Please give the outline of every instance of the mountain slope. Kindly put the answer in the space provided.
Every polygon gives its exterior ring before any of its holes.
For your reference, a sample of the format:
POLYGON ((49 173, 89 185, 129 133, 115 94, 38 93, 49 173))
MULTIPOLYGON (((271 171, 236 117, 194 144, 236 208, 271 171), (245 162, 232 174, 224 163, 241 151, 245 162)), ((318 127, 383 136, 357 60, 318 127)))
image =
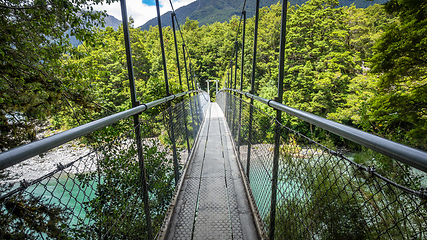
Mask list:
POLYGON ((109 15, 106 17, 105 18, 105 27, 112 27, 116 30, 117 30, 122 22, 123 21, 119 20, 113 16, 109 15))
MULTIPOLYGON (((183 24, 187 17, 193 20, 198 20, 199 25, 203 25, 218 22, 224 22, 229 20, 234 15, 240 16, 243 5, 243 0, 238 1, 236 0, 198 0, 176 10, 176 14, 179 22, 183 24)), ((361 0, 340 0, 340 6, 349 6, 353 3, 358 7, 366 7, 378 3, 384 3, 389 0, 375 0, 371 1, 361 0)), ((246 4, 247 18, 252 18, 255 14, 255 1, 247 1, 246 4)), ((171 10, 161 16, 162 25, 163 27, 172 25, 171 18, 171 10)), ((153 18, 143 25, 139 27, 142 30, 149 30, 150 26, 157 26, 157 18, 153 18)), ((260 3, 260 7, 270 6, 279 2, 279 0, 262 0, 260 3)), ((290 0, 291 5, 299 4, 300 5, 308 0, 290 0)))
MULTIPOLYGON (((176 14, 179 22, 182 24, 184 23, 187 17, 193 20, 197 20, 199 23, 199 25, 203 25, 215 22, 217 21, 220 22, 228 21, 233 15, 240 15, 243 7, 243 1, 215 0, 198 0, 194 2, 187 5, 176 10, 176 14)), ((247 13, 247 17, 249 18, 255 15, 255 1, 247 1, 246 8, 247 13)), ((161 16, 162 26, 171 26, 171 12, 169 11, 161 16)), ((149 26, 157 26, 157 18, 153 18, 139 28, 143 30, 149 30, 149 26)), ((260 2, 260 7, 269 6, 278 2, 278 0, 264 0, 260 2)))
MULTIPOLYGON (((105 17, 105 27, 112 27, 116 30, 117 30, 122 22, 114 17, 114 16, 109 15, 105 17)), ((77 40, 74 36, 70 36, 70 40, 71 44, 75 47, 81 44, 81 42, 77 40)))

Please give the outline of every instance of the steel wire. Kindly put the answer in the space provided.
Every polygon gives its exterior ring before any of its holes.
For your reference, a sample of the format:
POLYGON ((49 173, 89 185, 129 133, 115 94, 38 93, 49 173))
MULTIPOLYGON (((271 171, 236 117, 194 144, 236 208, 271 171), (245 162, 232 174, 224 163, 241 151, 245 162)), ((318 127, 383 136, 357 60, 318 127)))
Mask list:
MULTIPOLYGON (((291 129, 291 127, 280 124, 281 129, 279 158, 278 189, 274 238, 280 239, 427 239, 427 219, 426 192, 424 188, 427 183, 426 174, 395 160, 365 149, 359 156, 332 149, 291 129)), ((272 117, 258 108, 228 92, 222 91, 216 100, 224 112, 231 131, 239 161, 246 174, 255 203, 262 220, 262 224, 267 232, 269 231, 273 160, 274 126, 278 123, 272 117), (231 119, 238 114, 226 114, 232 109, 240 109, 241 104, 241 119, 231 119), (250 107, 253 111, 252 130, 248 129, 250 107), (247 144, 252 145, 250 158, 247 159, 247 144), (249 131, 252 131, 252 139, 248 139, 249 131)), ((323 130, 313 129, 312 137, 328 144, 319 133, 332 138, 330 133, 325 134, 323 130)))
MULTIPOLYGON (((31 165, 25 161, 5 170, 1 173, 10 176, 0 179, 0 239, 24 238, 37 239, 55 239, 59 238, 84 239, 125 239, 143 238, 147 235, 144 217, 144 210, 134 128, 130 119, 124 119, 112 126, 106 127, 91 135, 95 143, 90 151, 77 152, 75 156, 70 156, 67 163, 51 164, 47 174, 35 172, 33 179, 27 177, 19 182, 13 180, 15 170, 21 168, 29 169, 38 167, 34 164, 43 163, 44 159, 31 160, 31 165)), ((188 149, 192 149, 200 124, 193 127, 193 123, 202 121, 207 105, 205 93, 186 98, 165 110, 164 104, 157 107, 163 111, 149 118, 149 112, 142 117, 140 122, 144 162, 148 178, 149 202, 154 231, 159 231, 175 189, 174 179, 172 145, 169 139, 170 121, 174 126, 174 131, 178 153, 180 169, 187 163, 188 149), (190 100, 192 104, 193 118, 190 112, 190 100), (187 146, 186 136, 191 146, 187 146), (169 112, 173 118, 169 121, 169 112), (187 123, 187 129, 182 125, 187 123)), ((61 147, 51 151, 60 151, 61 147)))

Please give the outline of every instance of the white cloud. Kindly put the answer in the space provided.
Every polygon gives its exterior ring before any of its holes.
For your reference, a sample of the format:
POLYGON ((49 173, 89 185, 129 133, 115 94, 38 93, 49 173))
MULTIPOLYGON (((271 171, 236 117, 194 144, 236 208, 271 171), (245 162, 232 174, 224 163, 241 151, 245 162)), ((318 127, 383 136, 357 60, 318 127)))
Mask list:
MULTIPOLYGON (((134 18, 135 22, 134 26, 137 27, 142 25, 151 19, 157 16, 156 6, 150 6, 142 3, 142 0, 127 0, 126 3, 127 7, 127 11, 128 17, 131 16, 134 18)), ((103 5, 95 5, 94 8, 96 10, 106 10, 108 14, 113 16, 121 21, 122 19, 121 13, 120 2, 116 2, 110 5, 105 4, 103 5)), ((172 10, 169 0, 160 0, 160 13, 163 14, 167 12, 172 10)), ((197 0, 172 0, 173 6, 175 10, 197 0)))

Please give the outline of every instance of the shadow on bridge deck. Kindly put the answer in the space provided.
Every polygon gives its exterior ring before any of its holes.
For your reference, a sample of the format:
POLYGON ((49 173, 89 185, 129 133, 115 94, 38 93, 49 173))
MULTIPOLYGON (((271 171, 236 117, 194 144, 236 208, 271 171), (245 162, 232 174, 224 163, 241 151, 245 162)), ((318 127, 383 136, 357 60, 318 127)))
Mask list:
POLYGON ((182 186, 178 194, 177 201, 165 234, 166 239, 258 239, 257 233, 234 152, 228 129, 221 108, 215 103, 211 103, 201 130, 194 156, 185 174, 182 186))

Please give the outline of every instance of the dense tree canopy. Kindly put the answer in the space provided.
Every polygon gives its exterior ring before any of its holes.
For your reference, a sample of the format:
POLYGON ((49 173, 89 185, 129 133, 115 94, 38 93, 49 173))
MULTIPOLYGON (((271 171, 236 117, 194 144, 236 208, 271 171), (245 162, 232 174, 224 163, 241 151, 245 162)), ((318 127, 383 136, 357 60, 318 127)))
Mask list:
POLYGON ((385 5, 385 9, 388 13, 398 17, 398 20, 388 26, 386 30, 376 43, 373 49, 375 54, 371 59, 372 65, 372 72, 380 75, 378 83, 378 93, 372 101, 373 114, 377 121, 389 128, 388 131, 398 130, 403 132, 406 137, 417 141, 417 144, 426 145, 426 140, 425 136, 427 133, 427 1, 423 0, 406 0, 404 1, 392 0, 385 5))
POLYGON ((57 76, 57 72, 62 66, 62 54, 73 51, 69 47, 69 36, 72 35, 81 40, 91 41, 91 32, 93 27, 99 24, 105 13, 92 11, 91 4, 99 3, 103 0, 88 1, 78 0, 39 0, 33 1, 21 0, 13 1, 1 0, 0 5, 0 94, 0 150, 19 144, 23 140, 35 138, 35 130, 38 120, 44 120, 53 110, 53 104, 57 104, 62 99, 66 102, 77 100, 75 96, 79 91, 68 87, 69 83, 57 76))
MULTIPOLYGON (((340 7, 337 0, 310 0, 303 4, 290 6, 288 12, 284 89, 284 104, 425 149, 424 136, 427 130, 426 111, 426 1, 390 1, 385 5, 374 5, 367 8, 340 7)), ((86 1, 64 1, 54 2, 37 1, 29 3, 2 3, 1 52, 1 132, 3 149, 34 137, 36 120, 48 121, 58 128, 71 127, 130 107, 122 28, 116 30, 109 28, 89 33, 103 14, 89 11, 86 1), (69 48, 67 44, 67 32, 85 41, 78 48, 69 48), (34 27, 34 19, 41 22, 34 27)), ((191 60, 193 73, 189 73, 204 88, 208 79, 221 79, 222 87, 227 77, 228 67, 233 54, 237 30, 240 25, 238 17, 233 17, 230 21, 199 26, 197 21, 188 19, 181 27, 187 50, 187 63, 191 60)), ((148 102, 165 95, 164 90, 163 69, 157 26, 143 32, 131 26, 131 38, 138 97, 141 102, 148 102)), ((266 98, 274 98, 276 94, 281 6, 277 4, 260 9, 258 49, 255 84, 257 94, 266 98)), ((179 86, 179 82, 172 29, 166 26, 163 30, 165 42, 168 75, 173 93, 188 89, 184 65, 182 48, 178 47, 183 87, 179 86)), ((237 82, 243 70, 243 90, 249 91, 251 70, 254 22, 253 18, 247 20, 245 51, 245 62, 240 70, 240 54, 238 58, 237 82)), ((310 134, 308 125, 285 115, 287 123, 297 130, 310 134)), ((183 39, 178 32, 178 46, 184 44, 183 39)), ((241 31, 239 31, 237 46, 241 47, 241 31)))

